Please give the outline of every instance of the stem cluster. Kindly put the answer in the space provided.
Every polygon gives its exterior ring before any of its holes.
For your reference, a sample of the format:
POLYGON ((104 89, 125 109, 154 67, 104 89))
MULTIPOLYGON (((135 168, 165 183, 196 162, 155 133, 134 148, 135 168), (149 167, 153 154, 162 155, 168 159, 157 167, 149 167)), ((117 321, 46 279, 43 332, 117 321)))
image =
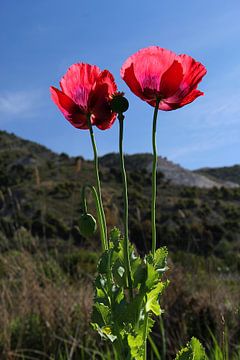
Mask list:
POLYGON ((90 115, 87 119, 94 156, 94 164, 96 180, 96 189, 92 186, 85 186, 82 190, 83 211, 87 213, 86 194, 87 187, 92 191, 95 200, 103 253, 98 264, 98 275, 95 282, 95 296, 93 309, 92 324, 101 336, 115 343, 120 358, 143 360, 147 360, 147 338, 153 324, 152 314, 160 315, 161 311, 159 303, 159 297, 168 283, 161 281, 162 275, 167 268, 166 264, 167 254, 166 248, 156 249, 156 227, 157 157, 156 134, 158 108, 160 100, 156 98, 156 105, 153 117, 152 142, 153 153, 152 176, 152 191, 151 212, 152 234, 152 251, 142 259, 138 256, 129 240, 128 199, 127 179, 124 162, 123 145, 124 123, 124 116, 122 112, 118 111, 119 129, 119 156, 122 179, 124 210, 123 224, 124 228, 123 239, 117 229, 113 229, 108 236, 105 215, 103 206, 99 174, 99 168, 97 150, 90 115))

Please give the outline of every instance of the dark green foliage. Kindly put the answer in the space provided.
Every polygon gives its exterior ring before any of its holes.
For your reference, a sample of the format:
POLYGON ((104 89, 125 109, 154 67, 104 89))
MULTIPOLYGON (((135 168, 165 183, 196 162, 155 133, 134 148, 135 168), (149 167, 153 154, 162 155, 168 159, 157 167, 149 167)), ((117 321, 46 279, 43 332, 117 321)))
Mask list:
POLYGON ((196 172, 201 174, 210 176, 212 178, 218 179, 226 181, 229 181, 240 184, 240 165, 235 165, 230 167, 214 168, 209 168, 197 170, 196 172))
POLYGON ((127 285, 127 273, 124 261, 123 248, 123 241, 120 236, 120 232, 115 227, 110 234, 110 248, 105 252, 101 256, 98 267, 98 275, 95 282, 95 296, 93 308, 92 323, 93 328, 98 331, 102 338, 112 341, 117 347, 121 359, 129 359, 141 360, 143 359, 145 339, 151 330, 154 323, 153 315, 160 315, 162 311, 159 303, 159 299, 168 283, 162 281, 163 274, 167 269, 166 261, 167 257, 167 248, 158 248, 154 257, 150 254, 141 259, 135 252, 133 247, 130 248, 130 260, 132 272, 133 294, 133 298, 130 302, 131 293, 127 285))
POLYGON ((207 360, 207 357, 204 349, 201 344, 196 338, 192 338, 190 342, 182 349, 180 351, 177 355, 175 360, 207 360))

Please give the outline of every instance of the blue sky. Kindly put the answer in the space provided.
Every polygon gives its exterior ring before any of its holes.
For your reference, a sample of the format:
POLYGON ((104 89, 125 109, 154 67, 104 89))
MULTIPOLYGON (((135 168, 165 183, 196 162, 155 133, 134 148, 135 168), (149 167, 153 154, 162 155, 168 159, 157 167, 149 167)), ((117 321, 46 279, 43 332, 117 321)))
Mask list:
MULTIPOLYGON (((191 169, 208 166, 213 167, 240 163, 240 44, 240 0, 204 0, 200 2, 187 0, 152 1, 132 0, 113 1, 49 0, 1 0, 0 23, 0 128, 45 145, 55 151, 92 158, 92 151, 88 132, 75 129, 64 118, 50 99, 49 92, 49 85, 58 86, 58 82, 69 66, 76 62, 86 62, 97 65, 102 69, 107 68, 113 73, 120 89, 124 91, 130 102, 130 107, 125 119, 125 152, 129 154, 140 152, 151 152, 151 129, 153 108, 134 96, 119 77, 119 69, 126 58, 141 48, 156 45, 170 49, 178 53, 186 53, 201 61, 209 70, 199 87, 206 94, 193 103, 179 110, 159 113, 157 142, 159 154, 166 156, 171 160, 191 169)), ((118 123, 116 122, 111 130, 105 131, 95 130, 100 155, 118 150, 118 123)))

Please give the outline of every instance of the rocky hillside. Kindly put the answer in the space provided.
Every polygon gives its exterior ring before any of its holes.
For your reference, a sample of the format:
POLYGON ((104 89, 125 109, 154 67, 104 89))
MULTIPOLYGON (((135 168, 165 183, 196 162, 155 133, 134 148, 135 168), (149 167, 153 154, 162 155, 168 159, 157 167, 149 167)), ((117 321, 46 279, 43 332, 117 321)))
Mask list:
MULTIPOLYGON (((215 169, 209 169, 209 171, 191 171, 184 168, 179 165, 172 162, 167 159, 167 158, 159 156, 158 159, 158 172, 163 176, 165 180, 169 181, 171 184, 175 185, 192 187, 205 188, 209 189, 215 187, 219 188, 223 186, 227 188, 234 188, 239 187, 240 180, 239 178, 239 183, 234 181, 235 177, 231 178, 231 177, 228 178, 224 177, 222 179, 219 172, 219 176, 211 176, 215 169), (231 182, 230 179, 234 179, 231 182)), ((126 155, 125 160, 127 169, 132 171, 135 170, 137 171, 146 170, 150 173, 152 169, 152 154, 138 154, 136 155, 126 155)), ((101 163, 106 167, 117 167, 119 162, 117 154, 109 154, 101 157, 101 163)), ((239 174, 240 179, 240 165, 238 170, 239 174)), ((231 169, 229 169, 229 173, 231 173, 231 169)))
MULTIPOLYGON (((9 241, 12 247, 15 243, 19 229, 23 228, 44 241, 40 243, 55 246, 56 239, 65 242, 69 240, 77 245, 95 247, 99 242, 99 234, 90 240, 83 239, 76 229, 81 209, 81 188, 86 183, 95 184, 93 161, 85 161, 82 157, 70 157, 66 154, 56 154, 42 146, 19 138, 12 134, 0 131, 0 251, 9 241)), ((188 251, 203 254, 212 254, 229 259, 230 266, 238 267, 240 263, 238 256, 240 240, 240 187, 230 185, 220 179, 212 180, 201 174, 189 171, 160 157, 158 164, 159 173, 157 187, 158 192, 157 207, 157 230, 160 243, 168 245, 170 250, 188 251)), ((129 189, 129 206, 130 236, 140 250, 147 249, 151 241, 151 168, 152 158, 150 154, 126 156, 126 164, 129 189)), ((121 180, 121 175, 118 165, 119 160, 117 154, 108 154, 100 159, 100 174, 102 185, 104 206, 109 228, 116 226, 122 228, 123 206, 121 180)), ((89 195, 89 211, 95 212, 93 200, 89 195)))

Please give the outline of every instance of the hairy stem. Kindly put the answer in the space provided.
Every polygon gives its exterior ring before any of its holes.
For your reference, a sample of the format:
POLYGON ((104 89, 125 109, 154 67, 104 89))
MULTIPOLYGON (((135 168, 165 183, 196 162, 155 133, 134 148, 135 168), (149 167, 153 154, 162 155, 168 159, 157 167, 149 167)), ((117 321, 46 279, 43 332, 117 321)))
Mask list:
POLYGON ((160 101, 160 99, 156 99, 156 104, 153 117, 152 138, 153 159, 152 170, 152 195, 151 214, 152 234, 152 253, 154 256, 156 249, 156 200, 157 186, 156 182, 157 176, 157 153, 156 136, 157 118, 158 112, 158 108, 160 101))
POLYGON ((146 311, 146 305, 145 303, 144 318, 144 331, 143 335, 144 339, 144 353, 143 360, 147 360, 147 336, 148 320, 148 313, 146 311))
POLYGON ((96 144, 95 140, 92 126, 90 117, 92 117, 89 114, 88 119, 88 126, 89 128, 92 145, 94 156, 94 162, 96 181, 96 188, 99 200, 101 215, 103 224, 104 238, 104 242, 106 245, 108 249, 109 247, 109 245, 107 237, 107 231, 106 220, 104 211, 103 207, 100 182, 99 174, 99 170, 98 157, 96 144))
POLYGON ((125 168, 124 164, 123 147, 123 124, 124 116, 121 112, 118 115, 120 129, 119 134, 119 146, 120 162, 122 178, 123 186, 124 209, 124 256, 125 266, 127 273, 127 279, 128 285, 130 292, 130 298, 133 299, 132 281, 129 250, 129 244, 128 223, 128 199, 127 180, 125 168))

